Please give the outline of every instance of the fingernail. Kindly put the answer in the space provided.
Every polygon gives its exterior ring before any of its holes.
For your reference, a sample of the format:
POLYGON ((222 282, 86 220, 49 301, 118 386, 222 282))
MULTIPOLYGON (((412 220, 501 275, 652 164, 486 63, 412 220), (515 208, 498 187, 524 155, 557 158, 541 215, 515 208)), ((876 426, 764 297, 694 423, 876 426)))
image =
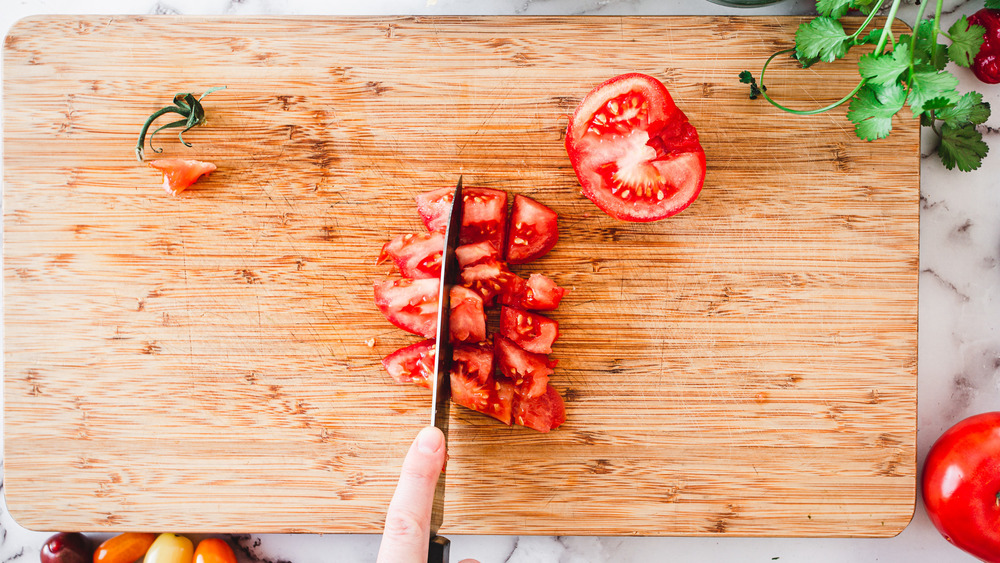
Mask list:
POLYGON ((437 428, 433 427, 428 427, 421 430, 417 437, 417 445, 420 452, 427 454, 434 454, 438 452, 443 445, 443 436, 437 428))

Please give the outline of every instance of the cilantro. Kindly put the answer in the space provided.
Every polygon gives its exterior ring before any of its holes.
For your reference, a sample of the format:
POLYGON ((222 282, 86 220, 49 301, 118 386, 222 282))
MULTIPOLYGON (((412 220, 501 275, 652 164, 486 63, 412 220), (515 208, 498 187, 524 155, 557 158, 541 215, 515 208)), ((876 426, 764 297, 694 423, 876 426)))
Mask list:
POLYGON ((915 117, 928 109, 940 109, 950 103, 957 103, 960 97, 956 89, 959 82, 956 77, 947 72, 939 71, 928 65, 917 65, 910 75, 908 84, 910 91, 908 102, 915 117))
POLYGON ((740 83, 749 84, 751 91, 749 97, 751 100, 755 100, 763 93, 752 74, 749 71, 745 70, 740 73, 740 83))
POLYGON ((965 15, 964 15, 949 28, 948 35, 952 42, 947 49, 949 58, 959 65, 965 67, 969 67, 984 41, 985 28, 978 25, 970 26, 965 15))
POLYGON ((1000 9, 1000 0, 985 0, 985 7, 989 9, 1000 9))
POLYGON ((970 92, 963 95, 956 104, 942 109, 936 113, 936 118, 942 120, 946 124, 953 126, 958 126, 964 122, 970 123, 974 125, 979 125, 986 122, 990 115, 990 104, 982 102, 983 96, 977 92, 970 92))
POLYGON ((865 84, 849 105, 848 119, 854 123, 857 136, 870 141, 887 137, 892 129, 892 118, 902 108, 906 98, 906 91, 899 83, 893 82, 884 86, 865 84))
POLYGON ((950 170, 956 167, 962 171, 971 171, 980 167, 982 160, 988 152, 989 148, 982 139, 982 135, 970 122, 957 127, 946 123, 941 129, 941 142, 937 150, 945 167, 950 170))
POLYGON ((867 79, 869 83, 882 86, 897 82, 900 76, 909 69, 910 61, 910 53, 908 44, 900 43, 891 53, 872 53, 861 56, 858 63, 860 75, 867 79))
POLYGON ((826 62, 831 62, 844 56, 847 52, 850 40, 839 21, 830 17, 821 16, 799 26, 796 35, 796 55, 799 60, 817 58, 826 62))
POLYGON ((817 12, 821 15, 830 17, 836 19, 840 18, 847 14, 848 10, 852 7, 852 0, 817 0, 816 5, 817 12))

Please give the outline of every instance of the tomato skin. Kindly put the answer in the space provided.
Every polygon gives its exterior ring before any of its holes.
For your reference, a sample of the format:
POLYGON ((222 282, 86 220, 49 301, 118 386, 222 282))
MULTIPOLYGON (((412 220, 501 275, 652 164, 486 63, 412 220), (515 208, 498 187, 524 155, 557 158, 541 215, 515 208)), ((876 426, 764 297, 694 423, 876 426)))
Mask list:
POLYGON ((230 546, 225 541, 218 538, 207 538, 198 543, 193 555, 193 563, 236 563, 236 559, 235 554, 230 546))
POLYGON ((934 444, 926 457, 922 482, 922 491, 927 512, 933 524, 948 541, 971 554, 989 563, 1000 563, 1000 411, 975 415, 961 421, 946 431, 934 444))
POLYGON ((506 261, 511 264, 521 264, 533 261, 545 255, 554 247, 558 240, 557 214, 546 206, 526 196, 517 194, 514 199, 508 229, 508 236, 506 254, 506 261))
POLYGON ((148 165, 162 172, 163 176, 163 186, 166 192, 172 195, 177 195, 198 181, 202 176, 206 176, 218 168, 212 163, 187 159, 160 159, 149 161, 148 165))
POLYGON ((695 129, 674 102, 664 85, 653 77, 636 72, 614 77, 599 85, 586 96, 573 114, 566 133, 565 146, 581 186, 581 193, 609 215, 620 220, 639 222, 656 221, 679 213, 697 198, 702 188, 706 172, 705 154, 695 129))
POLYGON ((973 61, 971 67, 976 77, 981 81, 988 84, 995 84, 1000 83, 1000 10, 983 8, 968 18, 969 25, 979 25, 985 28, 984 41, 973 61))
POLYGON ((80 533, 74 533, 60 532, 48 538, 42 547, 39 555, 41 563, 87 563, 91 556, 91 545, 87 537, 80 533))
POLYGON ((193 544, 189 538, 170 533, 162 533, 156 538, 143 559, 143 563, 192 563, 193 553, 193 544))
POLYGON ((145 554, 156 539, 156 535, 151 533, 123 533, 108 539, 99 545, 93 556, 93 563, 133 563, 139 559, 145 554))

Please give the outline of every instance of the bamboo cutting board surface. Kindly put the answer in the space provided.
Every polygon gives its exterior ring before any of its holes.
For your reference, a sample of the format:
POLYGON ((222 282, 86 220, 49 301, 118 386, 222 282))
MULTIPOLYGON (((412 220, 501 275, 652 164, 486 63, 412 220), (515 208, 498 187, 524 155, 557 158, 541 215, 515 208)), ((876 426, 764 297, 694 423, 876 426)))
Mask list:
MULTIPOLYGON (((571 291, 551 316, 561 323, 553 383, 566 399, 567 423, 547 436, 456 408, 452 420, 444 533, 849 536, 891 536, 907 525, 914 507, 919 179, 918 123, 899 117, 891 138, 871 144, 856 139, 842 109, 803 119, 749 100, 737 74, 791 43, 799 18, 459 17, 293 18, 39 17, 18 22, 4 42, 5 493, 11 514, 29 529, 379 533, 405 450, 427 418, 428 392, 392 383, 379 364, 382 356, 418 339, 392 327, 373 306, 372 284, 389 272, 374 261, 389 236, 422 229, 412 197, 456 182, 531 195, 560 214, 560 242, 547 257, 515 271, 545 273, 571 291), (615 222, 582 197, 562 143, 568 116, 593 85, 633 70, 662 79, 699 131, 709 164, 702 196, 680 216, 650 224, 615 222), (163 156, 209 159, 220 169, 178 198, 164 195, 157 172, 134 161, 133 148, 142 121, 178 93, 221 85, 229 87, 204 98, 209 122, 184 136, 194 146, 185 149, 169 131, 156 137, 163 156)), ((858 79, 852 62, 798 70, 785 59, 769 70, 769 92, 796 107, 817 107, 841 97, 858 79)))

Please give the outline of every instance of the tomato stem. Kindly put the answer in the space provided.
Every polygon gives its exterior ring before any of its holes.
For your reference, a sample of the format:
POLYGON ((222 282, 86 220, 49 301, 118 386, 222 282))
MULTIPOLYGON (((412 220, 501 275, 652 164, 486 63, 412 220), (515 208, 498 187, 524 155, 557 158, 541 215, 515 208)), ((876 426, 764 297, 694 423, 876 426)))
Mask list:
POLYGON ((137 161, 143 161, 145 137, 149 128, 156 119, 167 113, 176 113, 185 118, 159 127, 150 135, 150 147, 158 153, 163 151, 152 146, 152 140, 156 133, 163 129, 185 127, 179 134, 180 141, 186 146, 192 146, 183 139, 183 133, 205 122, 205 112, 200 102, 207 95, 218 90, 225 89, 225 86, 209 88, 197 100, 192 93, 180 93, 175 95, 173 99, 174 105, 161 108, 148 117, 141 130, 135 150, 137 161))

